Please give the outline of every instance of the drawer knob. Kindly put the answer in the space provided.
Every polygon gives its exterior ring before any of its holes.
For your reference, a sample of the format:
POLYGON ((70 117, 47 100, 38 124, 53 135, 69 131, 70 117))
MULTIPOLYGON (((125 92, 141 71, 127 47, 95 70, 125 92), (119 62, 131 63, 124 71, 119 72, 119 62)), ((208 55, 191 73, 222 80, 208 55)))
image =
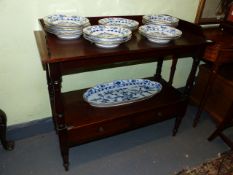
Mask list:
POLYGON ((161 117, 163 116, 162 113, 162 112, 158 112, 157 114, 160 118, 161 117))
POLYGON ((99 127, 99 132, 103 132, 104 130, 104 128, 103 127, 99 127))

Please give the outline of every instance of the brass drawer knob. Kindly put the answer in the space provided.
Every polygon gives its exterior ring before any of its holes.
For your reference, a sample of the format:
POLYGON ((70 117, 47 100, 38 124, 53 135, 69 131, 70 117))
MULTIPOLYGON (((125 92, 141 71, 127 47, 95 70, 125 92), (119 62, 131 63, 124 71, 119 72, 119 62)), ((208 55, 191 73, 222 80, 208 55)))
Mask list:
POLYGON ((104 128, 103 127, 99 127, 99 132, 103 132, 104 130, 104 128))
POLYGON ((160 118, 161 117, 163 116, 162 112, 158 112, 157 114, 160 118))

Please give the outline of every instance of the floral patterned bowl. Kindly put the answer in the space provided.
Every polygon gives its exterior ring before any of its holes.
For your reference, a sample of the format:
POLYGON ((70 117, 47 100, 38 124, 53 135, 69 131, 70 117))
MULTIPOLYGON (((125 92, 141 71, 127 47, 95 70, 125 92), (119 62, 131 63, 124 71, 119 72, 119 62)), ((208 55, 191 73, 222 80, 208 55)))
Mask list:
POLYGON ((164 44, 170 42, 170 41, 178 38, 182 35, 182 31, 179 30, 173 27, 160 25, 147 24, 149 25, 144 25, 139 27, 139 33, 147 38, 149 41, 161 44, 164 44))
POLYGON ((162 89, 162 85, 158 82, 152 81, 145 79, 130 79, 128 80, 117 80, 113 81, 113 82, 100 84, 87 90, 83 95, 84 100, 90 104, 91 105, 97 107, 110 107, 128 104, 143 100, 150 98, 161 91, 162 89))
POLYGON ((119 46, 120 44, 129 40, 130 38, 131 40, 132 33, 129 29, 117 26, 111 26, 97 25, 93 25, 95 26, 90 26, 83 29, 84 38, 94 43, 98 46, 100 47, 111 48, 119 46))
POLYGON ((50 15, 43 18, 45 25, 45 27, 46 31, 55 35, 62 39, 74 39, 79 38, 82 34, 82 29, 90 25, 90 23, 88 19, 84 17, 76 16, 75 15, 71 16, 60 14, 53 14, 55 15, 50 15))
POLYGON ((178 26, 179 19, 175 17, 168 15, 160 14, 158 15, 144 15, 142 20, 143 24, 150 24, 163 25, 175 27, 178 26))
POLYGON ((134 20, 123 18, 118 17, 114 17, 112 18, 104 18, 99 20, 98 23, 102 25, 118 26, 124 27, 129 29, 132 30, 132 31, 137 29, 139 24, 140 23, 134 20))

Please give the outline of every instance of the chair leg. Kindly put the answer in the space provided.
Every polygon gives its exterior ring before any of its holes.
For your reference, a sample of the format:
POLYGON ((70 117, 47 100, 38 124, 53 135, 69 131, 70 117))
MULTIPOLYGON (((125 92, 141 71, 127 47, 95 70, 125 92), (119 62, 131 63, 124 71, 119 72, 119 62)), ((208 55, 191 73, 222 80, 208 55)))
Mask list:
POLYGON ((10 141, 7 141, 6 136, 6 124, 7 120, 6 115, 0 108, 0 140, 2 144, 4 149, 7 150, 13 150, 14 148, 14 142, 10 141))
POLYGON ((233 126, 233 115, 232 117, 233 111, 233 102, 232 102, 230 107, 229 110, 228 110, 226 115, 223 120, 220 124, 218 124, 217 128, 208 138, 209 141, 211 141, 218 136, 220 136, 220 137, 229 147, 233 148, 233 142, 224 134, 223 133, 224 130, 228 128, 233 126))
POLYGON ((220 134, 223 130, 225 128, 217 128, 208 138, 209 141, 211 141, 216 138, 216 137, 220 135, 220 134))
POLYGON ((222 133, 227 127, 224 127, 222 126, 218 128, 208 137, 208 141, 212 141, 214 139, 218 136, 232 149, 233 149, 233 141, 230 140, 226 135, 222 133))
POLYGON ((214 139, 218 136, 233 150, 233 141, 232 141, 224 134, 220 131, 215 130, 210 136, 209 135, 208 141, 212 141, 214 139))
POLYGON ((224 135, 226 134, 220 133, 220 136, 223 141, 233 150, 233 141, 232 141, 226 136, 224 135))

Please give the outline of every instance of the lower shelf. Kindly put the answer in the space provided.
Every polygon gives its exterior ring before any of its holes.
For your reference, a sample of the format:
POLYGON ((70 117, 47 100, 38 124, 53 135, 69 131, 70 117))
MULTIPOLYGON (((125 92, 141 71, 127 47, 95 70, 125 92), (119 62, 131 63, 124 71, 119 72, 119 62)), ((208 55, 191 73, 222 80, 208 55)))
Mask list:
POLYGON ((72 146, 86 142, 115 134, 140 127, 158 122, 179 116, 183 115, 186 109, 187 105, 187 101, 179 91, 174 88, 163 81, 161 82, 163 88, 161 92, 149 99, 121 106, 105 108, 99 108, 91 106, 83 100, 82 95, 86 90, 68 92, 63 94, 65 123, 67 127, 68 132, 68 142, 69 146, 72 146))

